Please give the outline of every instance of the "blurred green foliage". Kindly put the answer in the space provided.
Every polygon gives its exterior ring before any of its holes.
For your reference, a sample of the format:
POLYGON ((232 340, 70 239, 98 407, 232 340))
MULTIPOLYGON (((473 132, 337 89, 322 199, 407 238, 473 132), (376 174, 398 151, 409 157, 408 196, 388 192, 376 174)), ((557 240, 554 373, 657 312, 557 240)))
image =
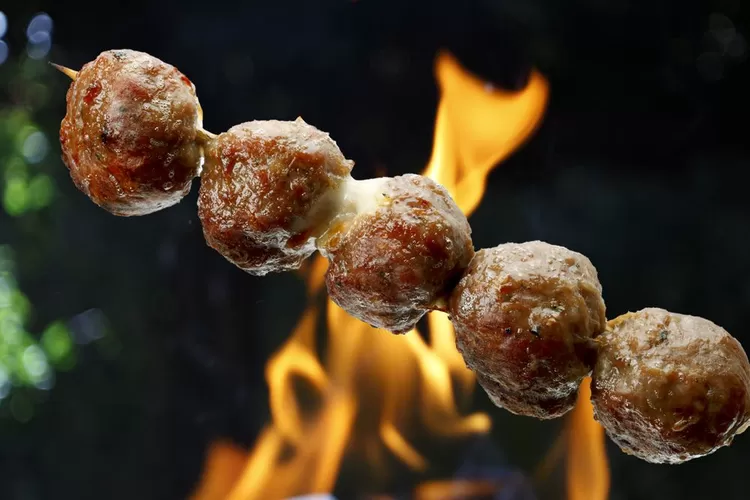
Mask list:
MULTIPOLYGON (((0 97, 8 104, 0 108, 0 196, 3 210, 9 217, 1 224, 10 225, 24 222, 24 218, 50 208, 55 198, 56 188, 51 174, 60 167, 59 157, 50 154, 50 139, 36 118, 48 113, 50 89, 44 82, 54 82, 59 75, 46 62, 23 56, 9 59, 0 67, 0 79, 5 85, 0 90, 0 97)), ((16 263, 24 255, 16 255, 5 238, 4 231, 0 231, 0 408, 7 407, 0 415, 9 415, 23 423, 34 417, 34 404, 41 399, 34 395, 54 387, 56 371, 71 370, 76 364, 76 347, 72 333, 63 320, 52 321, 39 332, 31 333, 29 327, 33 306, 18 284, 16 263)), ((35 231, 45 231, 44 225, 34 223, 35 231)))
POLYGON ((48 154, 50 141, 34 118, 36 114, 45 108, 49 99, 49 89, 41 82, 48 81, 53 77, 54 70, 46 62, 25 57, 10 59, 2 66, 3 73, 7 78, 8 84, 6 89, 8 100, 11 104, 0 111, 0 174, 2 174, 2 204, 6 213, 15 217, 41 210, 49 206, 55 196, 55 186, 48 172, 60 163, 48 154))
POLYGON ((54 196, 55 187, 51 178, 39 164, 47 157, 48 144, 47 139, 34 123, 29 112, 22 108, 11 108, 0 111, 0 150, 2 154, 0 162, 3 178, 2 200, 4 209, 10 216, 19 216, 31 211, 37 211, 49 206, 54 196))
MULTIPOLYGON (((11 393, 13 387, 23 387, 49 390, 54 383, 54 370, 69 370, 75 365, 75 352, 72 334, 63 323, 58 321, 50 323, 38 337, 33 335, 25 328, 32 312, 31 303, 18 287, 15 276, 13 252, 9 246, 0 246, 0 401, 11 396, 11 412, 18 420, 26 420, 32 416, 32 407, 11 393)), ((26 400, 25 396, 19 396, 22 400, 26 400)))

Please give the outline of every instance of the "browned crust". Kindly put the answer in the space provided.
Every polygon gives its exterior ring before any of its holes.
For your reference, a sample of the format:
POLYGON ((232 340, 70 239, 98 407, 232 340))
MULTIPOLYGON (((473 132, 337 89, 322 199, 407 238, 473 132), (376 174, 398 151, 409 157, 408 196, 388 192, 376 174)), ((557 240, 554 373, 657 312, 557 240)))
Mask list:
POLYGON ((259 275, 296 268, 315 251, 314 239, 323 229, 332 215, 326 209, 316 210, 326 196, 338 189, 348 176, 352 166, 328 135, 300 120, 289 122, 271 120, 250 122, 238 125, 221 134, 206 148, 206 162, 202 173, 198 211, 207 243, 230 261, 247 272, 259 275))
POLYGON ((595 268, 585 256, 559 246, 536 241, 518 244, 510 243, 478 251, 451 297, 450 310, 456 333, 457 345, 469 367, 477 372, 479 382, 497 405, 517 414, 543 418, 556 418, 572 409, 581 380, 590 373, 593 345, 591 340, 605 328, 605 308, 595 268))
POLYGON ((598 338, 599 358, 593 375, 592 396, 596 417, 602 424, 611 438, 626 452, 653 463, 679 463, 714 452, 719 448, 730 444, 735 434, 748 424, 750 404, 750 367, 747 356, 738 341, 717 325, 702 318, 673 313, 657 308, 649 308, 633 313, 628 313, 610 321, 606 333, 598 338))
POLYGON ((76 186, 98 205, 116 215, 124 216, 145 215, 175 204, 187 194, 200 165, 201 152, 196 140, 199 107, 193 84, 175 68, 147 54, 129 50, 105 51, 81 69, 67 92, 67 111, 61 125, 60 139, 64 161, 76 186))
POLYGON ((410 331, 427 311, 445 307, 447 297, 473 255, 470 227, 465 217, 444 188, 425 177, 411 174, 389 179, 382 187, 383 202, 374 211, 358 215, 328 236, 323 250, 331 262, 325 280, 331 298, 351 315, 374 326, 398 333, 410 331))

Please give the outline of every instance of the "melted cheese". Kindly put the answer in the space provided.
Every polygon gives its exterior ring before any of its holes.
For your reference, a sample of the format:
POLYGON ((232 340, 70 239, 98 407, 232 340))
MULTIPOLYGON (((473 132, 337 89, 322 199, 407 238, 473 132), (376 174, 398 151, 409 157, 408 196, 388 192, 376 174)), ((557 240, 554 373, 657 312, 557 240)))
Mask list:
POLYGON ((390 198, 387 196, 385 187, 390 178, 386 177, 377 178, 362 180, 356 180, 350 177, 342 185, 340 192, 340 200, 339 213, 342 215, 356 215, 375 212, 382 205, 390 202, 390 198))

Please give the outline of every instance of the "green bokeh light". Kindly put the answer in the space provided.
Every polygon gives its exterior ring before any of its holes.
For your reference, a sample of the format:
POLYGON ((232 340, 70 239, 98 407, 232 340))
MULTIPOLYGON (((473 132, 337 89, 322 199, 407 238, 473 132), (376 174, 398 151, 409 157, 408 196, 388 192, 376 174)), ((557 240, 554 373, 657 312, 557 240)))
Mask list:
POLYGON ((72 335, 65 323, 61 321, 51 322, 38 337, 29 332, 26 325, 31 318, 32 306, 27 296, 19 289, 13 272, 15 267, 12 250, 7 246, 0 246, 0 404, 10 404, 10 415, 22 422, 31 419, 34 413, 33 402, 24 394, 17 394, 17 390, 50 389, 54 381, 54 370, 68 370, 74 367, 76 362, 75 346, 72 335))
POLYGON ((9 215, 16 216, 23 214, 26 210, 28 203, 28 188, 27 183, 24 179, 18 178, 14 178, 7 181, 3 193, 3 203, 5 210, 9 215))
POLYGON ((63 323, 58 321, 51 324, 47 327, 41 337, 40 342, 49 360, 56 368, 64 370, 72 368, 75 363, 75 355, 72 337, 68 329, 63 323))
POLYGON ((37 112, 49 99, 49 88, 44 83, 43 75, 52 70, 42 61, 25 60, 17 63, 16 82, 18 88, 23 89, 18 103, 0 110, 0 172, 4 181, 0 186, 0 194, 4 211, 15 218, 34 213, 49 207, 55 195, 55 185, 50 174, 60 169, 59 157, 51 153, 52 143, 51 136, 44 133, 43 128, 35 119, 37 112))
POLYGON ((54 196, 55 190, 55 186, 51 177, 45 174, 38 174, 28 183, 28 203, 30 208, 35 209, 42 209, 50 204, 54 196))
POLYGON ((22 155, 24 151, 24 145, 29 136, 39 131, 37 127, 31 124, 27 124, 21 128, 16 131, 14 139, 16 151, 22 155))

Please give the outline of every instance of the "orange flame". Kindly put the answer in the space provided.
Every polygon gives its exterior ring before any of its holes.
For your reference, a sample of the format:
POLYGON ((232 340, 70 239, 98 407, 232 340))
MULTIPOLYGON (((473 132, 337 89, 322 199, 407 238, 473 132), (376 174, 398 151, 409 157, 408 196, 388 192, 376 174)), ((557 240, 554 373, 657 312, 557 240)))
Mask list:
POLYGON ((610 477, 604 437, 604 430, 594 419, 593 408, 591 402, 590 378, 586 378, 581 385, 578 396, 577 404, 569 418, 566 438, 568 443, 567 472, 568 482, 567 486, 568 500, 604 500, 608 497, 610 477))
POLYGON ((495 88, 464 70, 451 55, 444 53, 438 57, 436 71, 441 90, 441 99, 437 111, 433 155, 424 174, 442 184, 452 195, 458 205, 468 216, 475 210, 484 194, 487 176, 494 167, 522 144, 536 128, 541 120, 547 102, 548 84, 542 75, 534 70, 526 87, 522 92, 507 92, 495 88))
MULTIPOLYGON (((457 350, 452 325, 445 314, 435 312, 428 317, 429 342, 415 330, 399 337, 373 328, 351 317, 328 299, 325 311, 328 327, 324 358, 317 354, 315 327, 320 310, 312 304, 305 312, 291 336, 266 365, 272 422, 264 429, 238 474, 236 452, 221 444, 210 450, 201 484, 192 497, 196 500, 242 500, 287 498, 295 495, 332 492, 345 457, 365 463, 369 474, 380 480, 387 479, 388 463, 395 460, 417 472, 428 471, 430 464, 424 449, 434 440, 448 440, 489 431, 492 422, 484 413, 462 414, 476 383, 457 350), (305 405, 295 382, 303 381, 316 396, 314 402, 305 405), (233 477, 237 479, 228 485, 221 482, 233 477)), ((442 92, 436 120, 433 153, 425 174, 445 186, 467 216, 476 208, 484 194, 487 174, 531 134, 542 118, 549 88, 544 78, 534 71, 525 90, 513 94, 494 89, 464 70, 452 56, 444 53, 437 58, 436 75, 442 92)), ((307 286, 311 299, 322 289, 327 262, 319 255, 307 269, 307 286)), ((428 492, 445 486, 424 485, 420 498, 436 498, 428 492)))

